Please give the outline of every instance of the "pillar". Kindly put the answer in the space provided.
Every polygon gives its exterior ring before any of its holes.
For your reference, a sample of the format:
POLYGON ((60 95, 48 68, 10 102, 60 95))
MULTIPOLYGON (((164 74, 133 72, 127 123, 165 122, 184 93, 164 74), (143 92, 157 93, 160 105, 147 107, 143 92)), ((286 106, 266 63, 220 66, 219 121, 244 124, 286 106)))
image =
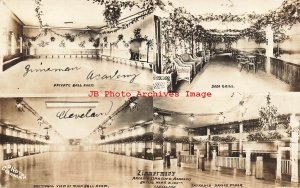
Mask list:
POLYGON ((282 150, 278 149, 277 156, 277 161, 276 174, 276 178, 277 180, 281 180, 281 151, 282 150))
POLYGON ((251 174, 251 157, 250 159, 251 155, 251 151, 249 150, 247 150, 246 153, 246 162, 245 160, 246 164, 245 163, 246 171, 246 175, 250 176, 251 174))
POLYGON ((274 36, 273 37, 274 33, 270 24, 269 24, 266 29, 266 35, 267 41, 266 50, 266 54, 267 58, 265 68, 267 73, 271 73, 271 68, 270 57, 273 57, 273 50, 274 44, 273 40, 274 36))
POLYGON ((261 156, 257 156, 256 162, 256 166, 255 175, 257 179, 263 179, 264 175, 263 177, 263 157, 261 156))
POLYGON ((213 150, 212 153, 212 161, 211 162, 212 166, 212 170, 217 170, 216 164, 216 160, 217 154, 215 150, 213 150))
POLYGON ((210 128, 207 128, 207 133, 208 139, 207 146, 206 150, 207 148, 206 154, 208 160, 210 157, 210 142, 209 144, 210 138, 210 128))
POLYGON ((244 157, 242 156, 243 152, 243 142, 242 144, 243 136, 243 125, 242 121, 239 125, 239 157, 244 157))
POLYGON ((21 37, 19 37, 20 43, 20 52, 22 55, 23 51, 23 38, 21 37))
POLYGON ((3 144, 0 144, 0 165, 4 160, 4 149, 3 144))
POLYGON ((161 58, 162 50, 161 33, 161 22, 159 17, 158 16, 154 16, 155 28, 155 34, 156 44, 158 45, 154 45, 156 49, 155 48, 156 53, 155 58, 156 65, 155 66, 155 70, 157 73, 161 73, 162 69, 162 64, 161 66, 162 60, 162 56, 161 58))
MULTIPOLYGON (((4 47, 3 44, 4 46, 3 36, 3 32, 4 32, 2 28, 1 27, 3 26, 0 26, 0 66, 1 64, 0 69, 0 75, 3 71, 3 56, 4 52, 3 51, 4 47)), ((0 9, 1 7, 2 6, 4 5, 1 4, 1 0, 0 3, 0 9)))
POLYGON ((180 167, 181 167, 181 152, 179 152, 181 151, 177 152, 177 166, 180 167))
POLYGON ((197 168, 203 171, 205 170, 204 156, 202 155, 201 154, 199 149, 197 149, 197 168))
POLYGON ((290 125, 292 129, 291 137, 291 141, 290 145, 291 149, 291 182, 299 183, 298 182, 298 133, 299 123, 294 113, 290 117, 290 125))

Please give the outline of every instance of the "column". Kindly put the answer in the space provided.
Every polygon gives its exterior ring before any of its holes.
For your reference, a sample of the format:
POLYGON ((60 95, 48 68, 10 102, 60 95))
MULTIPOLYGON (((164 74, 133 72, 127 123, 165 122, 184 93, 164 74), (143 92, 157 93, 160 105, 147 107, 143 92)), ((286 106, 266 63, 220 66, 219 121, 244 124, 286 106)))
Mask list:
POLYGON ((23 49, 23 38, 21 37, 19 37, 20 43, 20 52, 22 55, 23 49))
POLYGON ((291 149, 291 182, 299 183, 298 182, 298 133, 299 123, 294 113, 290 117, 290 125, 292 129, 291 137, 291 141, 290 145, 291 149))
POLYGON ((155 34, 156 44, 158 45, 153 45, 157 48, 155 50, 156 52, 155 63, 156 61, 155 70, 157 73, 161 73, 162 70, 161 63, 162 60, 161 59, 162 48, 161 39, 161 25, 160 18, 158 16, 154 16, 155 26, 155 34))
POLYGON ((239 127, 239 157, 244 157, 242 156, 243 152, 243 142, 242 144, 243 136, 243 124, 244 123, 240 122, 239 127))
POLYGON ((212 153, 212 161, 211 162, 212 166, 212 170, 217 170, 216 164, 216 160, 217 154, 215 150, 213 150, 212 153))
POLYGON ((209 151, 210 153, 210 142, 209 144, 210 138, 210 128, 207 128, 207 134, 208 138, 207 147, 206 156, 207 154, 207 159, 209 159, 210 155, 209 151))
POLYGON ((177 166, 180 167, 181 167, 181 152, 179 152, 181 151, 177 152, 177 166))
POLYGON ((281 151, 282 150, 278 149, 277 156, 277 161, 276 174, 276 178, 277 180, 281 180, 281 151))
POLYGON ((3 144, 0 144, 0 164, 4 161, 4 157, 3 152, 4 154, 3 150, 4 152, 3 144))
POLYGON ((189 134, 189 155, 194 155, 194 153, 192 151, 193 147, 194 147, 192 142, 193 140, 193 138, 190 132, 189 134))
POLYGON ((267 73, 270 73, 271 72, 271 68, 270 57, 273 57, 273 48, 274 44, 273 40, 274 36, 273 35, 273 31, 271 25, 269 24, 266 29, 266 36, 267 40, 266 53, 267 58, 265 68, 267 73))
POLYGON ((251 160, 250 155, 251 157, 251 152, 252 151, 248 150, 246 152, 246 162, 245 160, 246 164, 245 163, 246 171, 246 175, 250 176, 251 174, 251 160))
MULTIPOLYGON (((3 51, 4 47, 3 34, 4 31, 2 27, 1 29, 2 26, 0 26, 0 75, 3 71, 3 56, 4 52, 3 51)), ((1 7, 2 6, 3 6, 0 0, 0 9, 1 7)), ((1 8, 0 11, 1 13, 1 8)))

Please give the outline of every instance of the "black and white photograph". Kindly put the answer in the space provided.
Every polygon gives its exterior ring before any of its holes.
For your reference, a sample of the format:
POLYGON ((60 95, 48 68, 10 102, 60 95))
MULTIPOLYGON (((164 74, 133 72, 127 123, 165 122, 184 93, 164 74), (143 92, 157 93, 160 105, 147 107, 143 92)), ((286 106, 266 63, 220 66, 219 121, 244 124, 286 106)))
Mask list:
POLYGON ((46 95, 53 94, 77 94, 86 95, 89 90, 101 89, 134 91, 141 90, 152 91, 152 73, 154 58, 154 12, 156 5, 146 1, 109 1, 87 0, 69 0, 65 1, 53 0, 0 0, 0 17, 1 71, 1 78, 0 87, 5 89, 2 94, 42 94, 46 95))
POLYGON ((0 188, 140 188, 228 188, 300 187, 299 181, 300 66, 300 0, 63 0, 0 0, 0 188))
MULTIPOLYGON (((132 98, 127 99, 117 98, 101 98, 94 100, 87 98, 0 98, 1 107, 0 120, 0 162, 1 166, 0 177, 0 186, 6 188, 57 187, 65 185, 71 187, 82 187, 86 184, 90 187, 140 187, 140 182, 132 178, 138 175, 138 171, 152 171, 153 147, 153 134, 152 130, 153 102, 152 98, 132 98)), ((142 187, 149 187, 148 184, 142 187)))
POLYGON ((299 187, 299 146, 298 142, 299 138, 300 107, 299 94, 264 94, 256 95, 237 93, 229 95, 217 95, 213 99, 197 100, 186 98, 154 99, 154 142, 159 143, 163 157, 154 161, 154 171, 171 171, 187 179, 184 184, 176 187, 292 187, 299 187))
POLYGON ((177 0, 170 0, 165 9, 168 12, 157 17, 156 34, 158 56, 154 74, 154 89, 159 90, 183 92, 187 90, 195 91, 204 90, 221 91, 270 92, 279 92, 300 91, 300 75, 299 56, 300 48, 299 1, 295 0, 209 0, 191 0, 187 1, 177 0))

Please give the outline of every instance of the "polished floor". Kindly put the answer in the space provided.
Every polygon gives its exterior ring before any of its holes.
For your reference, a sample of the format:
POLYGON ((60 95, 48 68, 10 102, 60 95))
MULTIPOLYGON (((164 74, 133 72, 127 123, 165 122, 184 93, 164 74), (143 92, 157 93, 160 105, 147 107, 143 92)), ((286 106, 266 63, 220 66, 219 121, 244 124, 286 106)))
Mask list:
MULTIPOLYGON (((295 188, 300 186, 300 184, 297 184, 289 182, 288 177, 283 176, 283 181, 275 181, 275 173, 276 163, 264 163, 264 179, 256 179, 254 175, 250 176, 245 176, 245 171, 222 168, 221 171, 215 171, 210 168, 211 162, 205 162, 205 171, 202 171, 193 167, 177 167, 177 159, 171 159, 171 167, 164 167, 162 161, 155 161, 155 162, 153 167, 154 171, 173 171, 180 177, 187 178, 191 178, 190 182, 186 182, 182 185, 177 186, 177 188, 194 187, 230 187, 259 188, 295 187, 295 188)), ((252 164, 252 173, 255 174, 254 162, 252 164)))
MULTIPOLYGON (((293 184, 289 182, 288 177, 283 177, 283 181, 275 181, 275 170, 276 166, 274 160, 268 163, 264 163, 264 179, 256 179, 255 176, 245 176, 245 172, 241 170, 226 169, 222 167, 221 171, 213 171, 210 167, 212 161, 205 161, 205 171, 201 171, 195 168, 185 167, 177 167, 176 163, 177 159, 171 159, 171 167, 164 167, 162 160, 153 161, 125 156, 100 152, 52 152, 25 157, 4 162, 1 167, 9 164, 21 172, 25 174, 27 178, 25 180, 21 180, 6 174, 1 169, 0 176, 0 187, 7 188, 24 188, 53 186, 56 187, 59 185, 87 185, 96 187, 98 185, 119 188, 133 188, 137 187, 150 188, 155 187, 154 184, 140 184, 141 180, 133 180, 137 175, 139 170, 147 172, 175 172, 175 176, 166 176, 169 178, 177 177, 177 180, 157 181, 155 180, 157 187, 162 186, 170 188, 173 186, 177 188, 196 187, 216 187, 220 185, 219 187, 242 187, 249 188, 298 187, 300 184, 293 184), (176 184, 167 184, 170 182, 176 184)), ((252 173, 255 174, 254 169, 254 162, 252 165, 252 173)))
POLYGON ((177 91, 184 92, 188 90, 191 91, 202 91, 225 92, 231 92, 235 91, 244 92, 284 92, 290 90, 290 86, 284 82, 278 79, 274 76, 266 73, 260 70, 255 73, 252 69, 249 72, 244 69, 240 72, 240 70, 237 63, 235 62, 227 56, 214 57, 208 64, 207 64, 203 70, 196 75, 191 84, 185 81, 180 81, 177 87, 177 91), (223 88, 222 85, 232 85, 234 88, 223 88), (212 87, 219 84, 220 88, 212 87))
POLYGON ((28 95, 32 94, 39 95, 47 94, 45 95, 68 95, 87 96, 90 90, 95 90, 102 91, 106 90, 119 91, 126 91, 133 92, 138 90, 143 91, 152 91, 152 70, 147 69, 114 62, 110 61, 83 58, 81 59, 59 59, 28 59, 19 63, 0 74, 0 88, 5 88, 5 90, 1 90, 1 95, 17 94, 28 95), (40 69, 49 69, 74 69, 71 71, 40 71, 40 69), (86 79, 91 71, 92 71, 94 79, 90 80, 86 79), (70 87, 59 85, 53 86, 56 84, 71 84, 70 87), (26 74, 29 64, 31 70, 26 74), (77 84, 77 86, 73 88, 73 84, 77 84), (117 72, 116 76, 110 79, 117 72), (89 86, 84 86, 84 84, 89 84, 89 86), (80 69, 75 69, 80 66, 80 69), (94 85, 90 87, 92 83, 94 85), (76 87, 81 85, 81 87, 76 87))
MULTIPOLYGON (((6 162, 4 163, 9 164, 26 175, 28 177, 24 180, 16 179, 17 178, 7 175, 1 170, 0 187, 7 188, 31 188, 35 186, 47 185, 56 187, 58 185, 90 185, 96 187, 96 185, 105 185, 112 188, 123 188, 131 187, 129 188, 141 187, 138 181, 133 181, 132 178, 137 175, 138 170, 152 171, 152 161, 124 156, 98 152, 55 152, 53 153, 47 153, 21 158, 12 162, 6 162)), ((142 187, 153 187, 149 185, 145 185, 142 187)))

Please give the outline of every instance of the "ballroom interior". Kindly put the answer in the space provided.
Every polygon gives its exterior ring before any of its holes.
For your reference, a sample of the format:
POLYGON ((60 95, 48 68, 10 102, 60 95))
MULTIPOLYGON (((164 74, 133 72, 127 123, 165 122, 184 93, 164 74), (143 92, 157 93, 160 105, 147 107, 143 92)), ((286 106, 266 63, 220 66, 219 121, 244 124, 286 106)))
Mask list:
POLYGON ((168 153, 170 156, 170 161, 169 165, 165 160, 156 160, 154 163, 154 169, 167 169, 172 171, 185 172, 188 177, 190 174, 203 179, 202 183, 208 183, 212 181, 215 183, 224 183, 231 184, 232 180, 246 187, 263 187, 298 186, 299 172, 299 134, 298 136, 300 116, 299 110, 299 94, 273 94, 267 93, 254 95, 234 92, 230 94, 215 95, 213 99, 209 98, 200 100, 176 98, 158 99, 154 100, 154 140, 161 140, 161 144, 164 156, 168 153), (206 177, 211 179, 205 180, 206 177))
POLYGON ((189 3, 178 0, 171 0, 166 13, 157 17, 156 30, 156 40, 162 45, 158 49, 160 55, 154 68, 154 89, 158 90, 183 92, 187 90, 197 91, 201 89, 217 91, 224 87, 228 92, 238 91, 253 92, 283 92, 300 90, 299 63, 299 27, 299 2, 295 0, 279 0, 253 1, 223 0, 217 1, 193 0, 189 3))
POLYGON ((0 134, 0 160, 1 168, 5 166, 10 165, 25 175, 26 179, 19 179, 9 175, 5 171, 1 170, 0 186, 5 187, 32 187, 36 185, 82 185, 86 184, 95 186, 99 184, 111 187, 123 187, 127 184, 137 188, 139 184, 130 180, 136 175, 137 170, 152 170, 153 110, 153 98, 134 98, 100 98, 96 100, 74 97, 76 98, 0 98, 0 105, 0 134), (123 174, 119 177, 119 181, 114 181, 117 174, 123 174))
MULTIPOLYGON (((78 1, 70 0, 65 1, 51 0, 28 0, 22 1, 22 7, 19 0, 0 0, 0 33, 1 52, 0 57, 1 67, 0 76, 11 82, 1 82, 0 86, 8 89, 3 92, 12 93, 46 94, 53 91, 53 85, 62 81, 69 83, 94 85, 89 88, 108 89, 115 90, 121 86, 125 89, 135 91, 139 89, 152 91, 152 70, 155 59, 154 46, 154 5, 141 2, 122 3, 118 1, 112 2, 107 1, 103 2, 95 0, 78 1), (115 79, 117 78, 92 80, 85 80, 90 71, 103 75, 113 75, 117 70, 120 75, 139 75, 133 82, 126 78, 115 79), (44 78, 43 87, 29 86, 23 85, 34 81, 36 77, 44 78), (31 74, 24 76, 27 64, 32 69, 31 74), (70 68, 80 67, 80 69, 72 71, 60 71, 70 68)), ((72 88, 54 88, 57 93, 80 93, 87 88, 70 87, 72 88)))

